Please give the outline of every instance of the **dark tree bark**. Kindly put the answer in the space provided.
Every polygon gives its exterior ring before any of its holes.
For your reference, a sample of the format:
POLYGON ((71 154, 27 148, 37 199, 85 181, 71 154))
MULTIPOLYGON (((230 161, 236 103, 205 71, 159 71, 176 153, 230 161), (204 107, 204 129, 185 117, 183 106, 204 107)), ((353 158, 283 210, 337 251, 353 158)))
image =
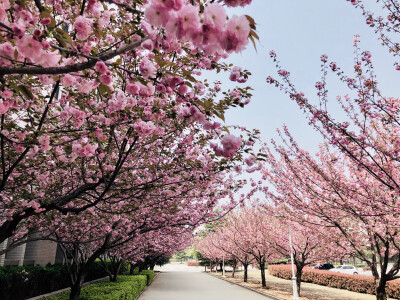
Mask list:
POLYGON ((387 284, 386 277, 385 279, 383 275, 380 279, 375 279, 376 291, 376 299, 379 300, 387 300, 386 287, 386 282, 387 284))
POLYGON ((132 275, 134 274, 134 270, 135 266, 134 264, 130 263, 130 270, 129 274, 132 275))
POLYGON ((243 264, 244 270, 244 282, 247 282, 248 278, 248 264, 243 264))
POLYGON ((302 272, 304 267, 304 263, 299 262, 297 263, 296 264, 296 280, 298 296, 300 297, 301 285, 302 272))
POLYGON ((119 261, 114 264, 116 265, 113 265, 113 273, 111 277, 110 276, 110 281, 112 282, 116 282, 117 280, 118 275, 120 271, 122 263, 122 259, 119 260, 119 261))
POLYGON ((238 263, 235 259, 232 264, 233 271, 232 272, 232 278, 234 278, 237 265, 237 263, 238 263))
POLYGON ((266 283, 265 270, 265 262, 266 261, 263 260, 259 261, 259 266, 261 274, 261 277, 262 287, 265 288, 267 287, 266 283))
POLYGON ((79 300, 82 286, 83 286, 84 281, 84 277, 82 277, 82 279, 78 281, 77 281, 72 285, 71 286, 70 295, 69 300, 79 300))

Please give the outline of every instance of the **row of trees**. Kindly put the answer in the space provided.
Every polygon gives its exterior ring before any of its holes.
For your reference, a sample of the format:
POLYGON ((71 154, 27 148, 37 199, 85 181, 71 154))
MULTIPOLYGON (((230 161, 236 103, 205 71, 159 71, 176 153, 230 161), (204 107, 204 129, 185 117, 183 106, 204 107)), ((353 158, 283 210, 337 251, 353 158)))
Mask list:
MULTIPOLYGON (((271 186, 265 190, 266 196, 277 205, 285 205, 292 215, 298 216, 297 221, 313 228, 317 225, 323 228, 333 230, 341 243, 369 266, 375 279, 377 300, 387 299, 385 288, 387 282, 399 278, 400 264, 399 213, 400 202, 399 175, 399 98, 385 96, 379 88, 372 61, 371 53, 360 49, 359 36, 355 36, 354 41, 355 55, 353 75, 346 74, 335 61, 328 61, 328 55, 321 55, 322 77, 315 85, 317 92, 317 101, 310 100, 305 94, 298 90, 290 78, 290 72, 281 67, 274 50, 270 54, 276 65, 280 80, 268 77, 267 82, 278 87, 290 96, 304 113, 312 127, 320 134, 324 141, 314 155, 301 148, 286 126, 280 133, 281 142, 272 141, 270 145, 265 147, 266 164, 264 173, 271 186), (330 72, 337 76, 349 93, 336 97, 336 105, 329 104, 327 77, 330 72)), ((377 8, 370 2, 357 0, 350 3, 363 12, 367 24, 378 34, 383 46, 388 47, 390 53, 396 60, 400 53, 398 41, 400 18, 400 2, 381 0, 376 2, 382 6, 377 8)), ((393 67, 400 71, 398 62, 393 67)))
MULTIPOLYGON (((279 133, 282 141, 273 141, 262 149, 266 160, 263 170, 264 179, 267 184, 261 189, 268 200, 263 209, 245 209, 239 222, 233 214, 223 227, 202 241, 199 246, 210 259, 220 258, 219 251, 241 250, 240 255, 246 253, 258 262, 262 262, 260 254, 267 260, 277 254, 277 243, 287 236, 287 225, 283 226, 285 233, 279 237, 280 225, 290 220, 295 241, 297 234, 303 233, 302 242, 315 239, 314 254, 321 253, 327 257, 354 254, 368 265, 375 280, 377 300, 387 299, 385 288, 388 281, 400 278, 399 201, 400 192, 399 173, 399 141, 400 123, 399 99, 384 95, 378 86, 370 52, 360 50, 359 37, 354 37, 355 58, 353 75, 346 74, 335 61, 328 61, 328 55, 321 55, 322 79, 316 83, 317 101, 313 101, 297 88, 290 78, 290 72, 282 67, 275 52, 271 50, 270 55, 276 66, 279 79, 268 77, 267 82, 281 89, 295 102, 304 113, 310 124, 325 140, 314 155, 302 149, 286 126, 279 133), (337 106, 329 103, 327 77, 330 72, 337 76, 349 93, 335 97, 337 106), (274 222, 277 215, 285 216, 285 221, 274 222), (258 256, 251 252, 258 249, 258 256), (258 222, 259 214, 263 215, 258 222), (231 234, 230 239, 224 237, 231 234)), ((357 0, 349 2, 361 11, 367 23, 378 34, 383 46, 388 47, 390 53, 396 60, 400 53, 398 41, 400 21, 400 3, 396 1, 377 0, 378 8, 366 1, 357 0)), ((296 271, 301 273, 302 266, 295 254, 296 271)), ((393 68, 400 70, 398 61, 393 68)), ((290 252, 285 248, 285 257, 290 252)), ((298 273, 299 281, 302 275, 298 273)), ((294 248, 298 247, 294 241, 294 248)))
POLYGON ((256 38, 254 21, 249 16, 233 16, 228 19, 224 8, 247 5, 252 1, 202 1, 168 0, 131 1, 126 0, 32 1, 5 0, 0 2, 0 115, 0 241, 8 244, 1 254, 32 239, 33 233, 41 233, 40 237, 59 242, 68 258, 72 258, 70 299, 77 299, 90 265, 102 256, 113 257, 117 264, 122 258, 138 264, 147 260, 153 263, 157 257, 165 256, 186 247, 193 229, 200 224, 219 217, 238 204, 233 194, 245 184, 227 173, 234 168, 239 172, 244 156, 252 156, 250 147, 259 134, 239 127, 239 136, 233 135, 215 119, 223 119, 226 109, 247 104, 250 97, 249 87, 238 86, 228 91, 222 90, 218 85, 196 79, 205 70, 226 71, 239 84, 244 83, 249 75, 247 71, 225 64, 222 59, 245 48, 249 38, 256 38), (217 214, 214 210, 221 198, 227 199, 217 214))
POLYGON ((298 294, 300 295, 302 273, 305 266, 313 265, 319 262, 345 258, 348 254, 345 245, 340 245, 334 237, 335 232, 331 230, 321 230, 321 226, 310 227, 309 224, 303 224, 291 221, 292 217, 287 215, 287 211, 263 204, 253 203, 253 204, 231 213, 222 223, 196 242, 196 247, 202 256, 214 263, 219 263, 223 259, 232 261, 233 271, 239 262, 244 268, 244 283, 248 278, 248 266, 256 264, 260 271, 262 287, 267 287, 265 272, 265 264, 270 263, 275 263, 290 256, 289 225, 292 232, 293 256, 296 269, 296 275, 298 294))

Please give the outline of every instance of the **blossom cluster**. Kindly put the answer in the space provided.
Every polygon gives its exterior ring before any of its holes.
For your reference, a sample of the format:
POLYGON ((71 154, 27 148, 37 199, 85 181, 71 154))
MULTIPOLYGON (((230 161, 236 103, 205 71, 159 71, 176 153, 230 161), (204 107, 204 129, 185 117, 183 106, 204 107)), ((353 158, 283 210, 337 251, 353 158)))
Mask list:
MULTIPOLYGON (((165 1, 151 0, 145 9, 145 18, 152 26, 164 28, 168 37, 188 41, 206 52, 210 54, 217 52, 225 51, 229 53, 242 51, 248 43, 248 37, 250 33, 250 26, 249 22, 245 16, 233 16, 227 22, 227 16, 225 10, 222 5, 215 3, 209 5, 205 8, 201 19, 199 15, 199 6, 185 1, 165 1)), ((227 5, 234 6, 249 4, 252 1, 226 1, 227 5)))

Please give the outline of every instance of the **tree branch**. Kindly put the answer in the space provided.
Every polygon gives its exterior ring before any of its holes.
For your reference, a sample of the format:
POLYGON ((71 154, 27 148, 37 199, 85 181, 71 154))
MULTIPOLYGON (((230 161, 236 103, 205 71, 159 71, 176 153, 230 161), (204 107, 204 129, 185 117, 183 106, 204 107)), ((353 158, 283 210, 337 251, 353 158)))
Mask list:
POLYGON ((109 51, 103 54, 88 60, 87 62, 64 66, 43 68, 44 67, 24 67, 6 66, 0 67, 0 76, 10 74, 45 74, 49 75, 64 74, 81 71, 92 67, 99 61, 105 61, 113 58, 119 55, 123 54, 140 46, 149 37, 145 37, 138 41, 122 46, 115 50, 109 51))

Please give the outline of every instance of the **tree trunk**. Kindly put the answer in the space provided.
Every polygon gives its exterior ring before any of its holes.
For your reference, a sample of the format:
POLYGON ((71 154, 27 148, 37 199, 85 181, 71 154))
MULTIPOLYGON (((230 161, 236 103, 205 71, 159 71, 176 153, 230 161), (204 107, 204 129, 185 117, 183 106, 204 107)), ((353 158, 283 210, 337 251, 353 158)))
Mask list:
POLYGON ((235 261, 232 265, 233 270, 232 273, 232 277, 233 279, 235 275, 236 265, 237 267, 237 262, 235 261))
POLYGON ((151 264, 150 266, 150 270, 154 270, 155 266, 155 264, 151 264))
POLYGON ((220 266, 220 270, 222 273, 223 269, 223 263, 221 262, 219 264, 220 266))
POLYGON ((112 276, 110 278, 110 282, 115 282, 117 281, 117 277, 119 273, 122 263, 122 260, 120 261, 114 265, 113 272, 112 276))
POLYGON ((134 264, 131 263, 130 266, 130 273, 128 274, 133 275, 134 273, 134 268, 135 268, 134 264))
POLYGON ((79 273, 77 279, 71 286, 69 300, 79 300, 82 286, 83 286, 84 280, 87 274, 79 273))
POLYGON ((244 270, 244 282, 247 282, 248 278, 248 264, 243 264, 244 270))
POLYGON ((387 300, 386 287, 386 280, 382 278, 376 280, 376 299, 379 300, 387 300))
POLYGON ((301 296, 300 291, 301 284, 302 272, 304 266, 299 265, 301 266, 296 265, 296 276, 297 292, 299 297, 301 296))
POLYGON ((261 262, 259 265, 261 274, 261 278, 262 286, 264 288, 268 287, 266 285, 265 270, 265 263, 261 262))

